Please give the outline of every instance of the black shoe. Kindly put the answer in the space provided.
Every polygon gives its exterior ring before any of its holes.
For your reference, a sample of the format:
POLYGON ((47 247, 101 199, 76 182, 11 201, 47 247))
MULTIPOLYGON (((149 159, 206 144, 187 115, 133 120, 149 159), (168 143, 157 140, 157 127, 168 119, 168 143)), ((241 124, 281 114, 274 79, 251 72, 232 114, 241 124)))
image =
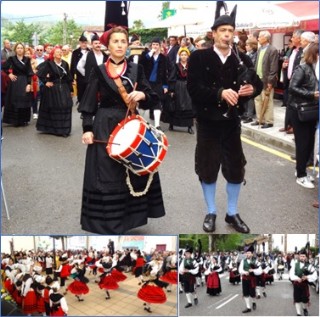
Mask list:
POLYGON ((152 312, 150 307, 146 308, 148 307, 144 307, 144 311, 145 310, 150 313, 152 312))
POLYGON ((181 294, 184 292, 181 290, 178 292, 181 294))
POLYGON ((194 304, 197 305, 198 303, 198 298, 194 298, 194 304))
POLYGON ((259 295, 258 294, 257 299, 260 299, 262 297, 259 295))
POLYGON ((256 310, 256 303, 253 303, 252 306, 253 310, 256 310))
POLYGON ((246 224, 243 221, 240 217, 239 214, 233 215, 235 216, 230 216, 227 214, 225 218, 225 220, 228 224, 232 225, 235 230, 242 233, 249 233, 250 231, 250 230, 246 224))
POLYGON ((244 123, 248 123, 253 122, 253 119, 251 118, 247 118, 247 119, 242 122, 244 123))
POLYGON ((273 127, 273 124, 270 124, 266 123, 262 125, 261 128, 264 129, 268 128, 273 127))
POLYGON ((171 290, 167 290, 167 292, 171 292, 171 290))
POLYGON ((163 132, 162 128, 160 127, 162 126, 157 126, 156 129, 162 132, 163 132))
POLYGON ((263 296, 266 297, 267 297, 267 296, 266 292, 263 292, 263 296))
POLYGON ((194 132, 192 128, 193 127, 188 127, 188 133, 192 135, 194 134, 194 132))
POLYGON ((260 122, 256 121, 252 123, 251 122, 251 126, 258 126, 260 124, 258 123, 260 122))
POLYGON ((172 124, 170 124, 169 127, 169 131, 173 131, 174 129, 172 124))
POLYGON ((303 309, 303 312, 304 316, 308 316, 309 314, 308 315, 308 310, 307 309, 303 309))
POLYGON ((207 214, 204 220, 203 225, 203 230, 206 232, 213 232, 215 231, 215 227, 216 215, 214 214, 207 214))
POLYGON ((241 312, 243 313, 247 313, 251 312, 251 309, 247 309, 249 308, 246 309, 241 312))
POLYGON ((192 307, 192 304, 191 303, 187 303, 189 304, 185 305, 185 309, 186 308, 192 307))

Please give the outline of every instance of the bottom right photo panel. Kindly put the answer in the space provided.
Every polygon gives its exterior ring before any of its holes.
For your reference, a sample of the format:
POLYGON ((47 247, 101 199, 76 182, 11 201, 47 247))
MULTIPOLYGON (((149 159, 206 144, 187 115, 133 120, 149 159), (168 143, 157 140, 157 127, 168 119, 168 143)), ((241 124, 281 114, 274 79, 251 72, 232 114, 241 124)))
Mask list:
POLYGON ((319 236, 315 234, 179 234, 179 316, 315 316, 319 316, 319 236))

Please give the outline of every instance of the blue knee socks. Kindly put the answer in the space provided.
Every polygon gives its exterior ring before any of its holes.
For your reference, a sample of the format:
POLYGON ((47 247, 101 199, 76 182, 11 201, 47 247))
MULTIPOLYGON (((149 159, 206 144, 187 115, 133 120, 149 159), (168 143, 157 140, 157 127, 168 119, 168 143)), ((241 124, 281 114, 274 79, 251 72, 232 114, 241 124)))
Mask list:
POLYGON ((233 216, 233 215, 237 214, 237 209, 238 201, 240 190, 241 184, 237 184, 227 183, 226 190, 227 190, 228 202, 228 212, 227 212, 229 216, 233 216))
POLYGON ((216 183, 212 183, 208 184, 203 182, 201 182, 201 184, 207 207, 208 214, 216 214, 215 196, 216 190, 216 183))

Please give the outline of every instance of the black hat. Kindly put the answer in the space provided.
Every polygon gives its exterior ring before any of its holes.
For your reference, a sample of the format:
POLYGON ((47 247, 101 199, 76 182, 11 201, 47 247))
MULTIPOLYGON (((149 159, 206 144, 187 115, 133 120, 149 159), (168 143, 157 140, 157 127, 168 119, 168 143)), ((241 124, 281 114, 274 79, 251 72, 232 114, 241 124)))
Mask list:
POLYGON ((251 246, 247 248, 246 252, 250 252, 253 253, 254 252, 254 248, 253 245, 249 245, 251 246))
POLYGON ((187 246, 185 250, 185 252, 193 253, 193 248, 188 246, 187 246))
POLYGON ((95 32, 93 32, 93 34, 91 38, 91 43, 94 41, 100 41, 100 39, 97 33, 95 32))
POLYGON ((105 19, 104 30, 107 31, 113 27, 116 26, 121 26, 127 29, 128 27, 128 16, 127 5, 127 1, 106 1, 105 19))
POLYGON ((160 45, 161 41, 159 37, 156 37, 152 39, 151 43, 159 43, 160 45))
POLYGON ((79 40, 80 41, 84 42, 88 40, 87 39, 84 35, 84 32, 83 32, 80 37, 79 40))
POLYGON ((302 254, 307 255, 307 253, 306 249, 303 249, 299 251, 299 254, 302 254))
POLYGON ((233 26, 234 29, 236 25, 235 21, 236 17, 237 5, 234 7, 230 15, 228 15, 228 13, 227 4, 223 1, 217 1, 216 8, 215 16, 215 20, 213 25, 211 28, 212 30, 216 30, 219 26, 224 25, 229 25, 233 26), (222 7, 224 8, 226 14, 224 15, 219 15, 222 13, 220 12, 222 7))

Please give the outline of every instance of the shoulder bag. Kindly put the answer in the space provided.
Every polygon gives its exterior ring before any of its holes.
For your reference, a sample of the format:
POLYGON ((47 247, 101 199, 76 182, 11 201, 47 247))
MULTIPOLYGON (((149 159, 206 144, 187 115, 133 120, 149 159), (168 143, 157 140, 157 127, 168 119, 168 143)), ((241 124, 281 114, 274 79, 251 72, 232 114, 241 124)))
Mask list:
MULTIPOLYGON (((299 120, 303 122, 315 121, 319 120, 319 100, 314 100, 305 102, 299 104, 297 108, 299 120)), ((310 66, 315 76, 316 81, 316 76, 314 70, 312 66, 310 66)), ((317 83, 316 83, 315 87, 315 91, 316 91, 317 83)))

